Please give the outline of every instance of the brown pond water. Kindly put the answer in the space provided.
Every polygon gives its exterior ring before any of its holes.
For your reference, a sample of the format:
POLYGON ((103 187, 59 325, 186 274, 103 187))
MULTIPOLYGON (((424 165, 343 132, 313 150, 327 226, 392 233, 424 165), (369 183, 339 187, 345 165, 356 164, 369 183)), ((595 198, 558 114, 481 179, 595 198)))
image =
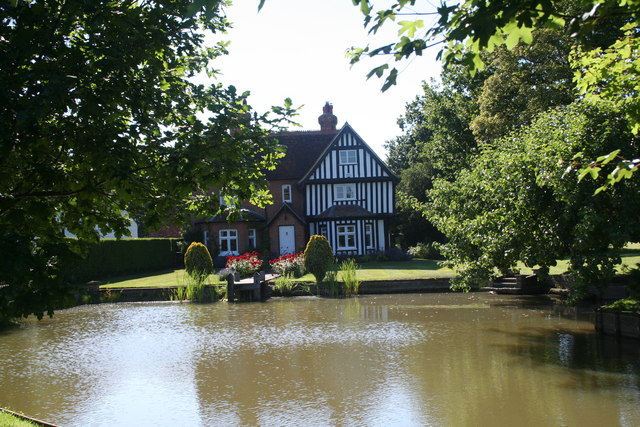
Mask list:
POLYGON ((0 333, 0 405, 65 426, 191 426, 228 425, 397 426, 640 426, 640 343, 599 337, 594 333, 592 320, 562 306, 553 306, 548 299, 508 297, 486 294, 413 294, 370 296, 341 300, 313 298, 273 299, 265 303, 196 305, 167 303, 151 303, 84 306, 57 313, 53 319, 26 322, 23 326, 0 333))

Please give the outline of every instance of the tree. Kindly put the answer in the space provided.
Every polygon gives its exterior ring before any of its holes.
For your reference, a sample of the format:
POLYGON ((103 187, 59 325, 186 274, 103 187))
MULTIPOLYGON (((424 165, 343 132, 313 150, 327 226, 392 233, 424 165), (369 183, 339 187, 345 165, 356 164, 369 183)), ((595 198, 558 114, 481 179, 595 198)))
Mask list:
POLYGON ((579 101, 571 105, 554 109, 540 115, 533 123, 508 137, 496 141, 494 146, 485 146, 468 170, 463 170, 455 181, 437 180, 429 194, 431 201, 427 208, 428 217, 450 240, 441 247, 449 265, 460 269, 456 285, 462 289, 483 283, 493 275, 513 267, 520 261, 530 268, 537 265, 546 268, 555 265, 556 260, 569 257, 570 270, 578 280, 577 292, 584 291, 586 285, 606 286, 619 260, 619 252, 626 242, 640 239, 640 199, 637 182, 629 181, 607 193, 592 197, 598 182, 567 179, 566 174, 577 175, 576 171, 566 167, 566 161, 579 151, 588 155, 620 145, 633 151, 638 150, 638 140, 630 135, 626 121, 613 110, 594 106, 579 101))
POLYGON ((248 199, 260 205, 269 200, 263 170, 274 167, 280 154, 276 141, 266 136, 282 116, 293 112, 290 102, 272 110, 279 117, 255 114, 244 102, 248 94, 217 84, 207 87, 194 83, 193 77, 200 72, 214 76, 213 61, 226 52, 224 42, 211 47, 204 44, 205 32, 221 33, 229 25, 222 11, 224 1, 159 0, 152 2, 81 0, 35 0, 5 2, 0 11, 0 159, 0 290, 0 320, 33 313, 40 317, 65 303, 64 268, 86 241, 96 241, 99 230, 124 235, 129 221, 121 215, 123 210, 142 216, 149 227, 170 219, 183 220, 190 215, 215 213, 219 204, 209 191, 218 185, 230 199, 248 199), (65 228, 78 236, 79 240, 64 240, 65 228))
POLYGON ((493 52, 482 54, 488 76, 485 80, 478 97, 478 115, 472 120, 471 128, 478 143, 489 143, 506 135, 511 131, 528 124, 540 113, 561 105, 568 105, 578 96, 573 81, 573 72, 569 63, 569 55, 572 45, 572 40, 560 30, 541 29, 533 32, 533 41, 529 44, 521 43, 509 50, 502 46, 496 48, 493 52))
MULTIPOLYGON (((637 22, 640 11, 640 0, 610 0, 606 1, 590 0, 575 3, 546 0, 471 0, 463 2, 444 2, 434 10, 414 10, 416 0, 397 0, 379 10, 374 9, 374 2, 370 0, 353 0, 353 4, 359 7, 364 16, 364 24, 372 35, 389 22, 395 22, 398 26, 399 40, 377 47, 351 48, 351 64, 360 61, 362 57, 389 55, 397 62, 415 55, 421 55, 424 50, 440 46, 439 56, 446 65, 463 64, 471 70, 481 70, 485 65, 481 57, 482 52, 491 52, 497 46, 504 46, 512 50, 519 42, 532 43, 534 29, 550 28, 559 29, 566 28, 567 33, 579 40, 588 42, 598 24, 610 18, 622 17, 629 21, 637 22), (427 17, 433 17, 433 23, 425 22, 427 17)), ((368 76, 385 77, 383 91, 395 84, 399 72, 387 63, 372 69, 368 76)))
POLYGON ((394 225, 394 232, 398 237, 400 244, 405 247, 412 246, 420 242, 442 241, 443 237, 424 217, 421 209, 414 209, 415 205, 427 202, 427 192, 432 186, 432 181, 439 177, 453 179, 460 170, 468 166, 470 159, 476 150, 476 143, 469 124, 477 112, 477 94, 487 73, 479 73, 471 77, 462 67, 446 69, 442 77, 442 84, 428 83, 423 84, 423 94, 407 104, 405 116, 398 119, 404 134, 384 144, 388 151, 387 162, 400 177, 398 188, 397 219, 394 225))
MULTIPOLYGON (((353 4, 359 7, 364 15, 364 22, 370 33, 376 33, 382 26, 401 17, 419 17, 397 20, 399 40, 379 47, 352 48, 350 53, 352 65, 365 56, 390 55, 396 62, 420 54, 427 48, 442 46, 437 57, 443 59, 445 66, 464 64, 472 73, 485 67, 482 54, 504 45, 509 51, 522 42, 529 44, 534 40, 533 30, 562 29, 577 41, 576 54, 572 62, 576 69, 575 78, 579 90, 588 98, 617 105, 628 118, 633 134, 639 132, 637 86, 638 76, 637 34, 640 27, 640 0, 599 0, 573 1, 529 0, 473 0, 449 4, 443 3, 434 12, 414 11, 415 0, 397 0, 385 9, 375 10, 371 0, 353 0, 353 4), (614 25, 626 35, 613 42, 606 32, 600 32, 609 25, 614 25), (430 14, 436 18, 432 25, 426 25, 423 17, 430 14)), ((580 177, 588 174, 597 178, 602 167, 608 165, 615 159, 615 167, 608 175, 606 184, 600 187, 600 191, 623 179, 632 177, 640 167, 640 159, 623 157, 617 149, 583 165, 580 177)), ((385 77, 383 91, 395 84, 399 72, 387 63, 373 68, 368 76, 385 77)), ((498 127, 508 125, 509 121, 503 121, 498 127)), ((494 137, 491 133, 483 138, 494 137)))

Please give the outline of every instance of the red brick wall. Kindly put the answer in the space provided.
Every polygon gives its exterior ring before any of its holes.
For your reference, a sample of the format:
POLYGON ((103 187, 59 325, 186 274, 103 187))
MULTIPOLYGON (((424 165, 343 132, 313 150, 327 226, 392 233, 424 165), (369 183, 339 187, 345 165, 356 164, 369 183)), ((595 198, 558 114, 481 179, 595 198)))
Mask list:
POLYGON ((282 185, 287 184, 291 186, 292 200, 290 204, 293 209, 301 215, 304 215, 304 192, 297 187, 297 181, 293 180, 275 180, 269 182, 269 190, 272 195, 274 204, 266 206, 267 219, 270 220, 277 212, 281 208, 282 202, 282 185))
POLYGON ((277 256, 280 254, 279 229, 280 226, 295 226, 295 239, 296 251, 304 250, 307 242, 305 227, 294 215, 289 212, 283 212, 269 225, 270 247, 271 256, 277 256))

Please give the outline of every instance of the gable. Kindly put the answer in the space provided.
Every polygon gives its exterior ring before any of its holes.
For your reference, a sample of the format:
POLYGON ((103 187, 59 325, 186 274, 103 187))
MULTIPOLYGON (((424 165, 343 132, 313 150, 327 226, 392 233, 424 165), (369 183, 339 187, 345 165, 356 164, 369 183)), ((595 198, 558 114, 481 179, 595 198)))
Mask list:
POLYGON ((349 125, 345 124, 343 128, 319 157, 300 182, 307 182, 329 180, 372 179, 392 180, 397 182, 397 177, 391 172, 380 158, 375 153, 349 125))

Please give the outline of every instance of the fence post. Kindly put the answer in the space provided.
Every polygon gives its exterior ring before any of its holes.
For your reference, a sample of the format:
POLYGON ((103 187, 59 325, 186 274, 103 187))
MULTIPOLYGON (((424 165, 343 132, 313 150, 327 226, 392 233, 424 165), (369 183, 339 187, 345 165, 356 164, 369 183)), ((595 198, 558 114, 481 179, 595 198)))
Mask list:
POLYGON ((227 296, 228 302, 234 302, 234 295, 235 291, 234 280, 233 274, 228 274, 227 277, 227 296))

